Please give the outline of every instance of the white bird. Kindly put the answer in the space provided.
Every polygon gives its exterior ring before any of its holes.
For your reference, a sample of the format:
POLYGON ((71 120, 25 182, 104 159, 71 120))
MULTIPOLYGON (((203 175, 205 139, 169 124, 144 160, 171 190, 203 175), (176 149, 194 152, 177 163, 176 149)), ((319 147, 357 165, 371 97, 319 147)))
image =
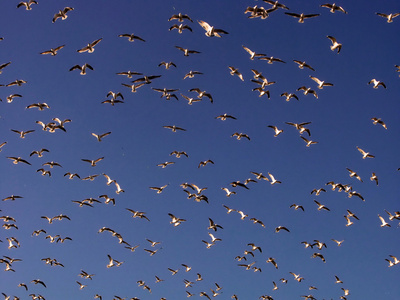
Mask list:
POLYGON ((363 155, 363 159, 368 158, 374 158, 375 156, 370 154, 369 152, 366 152, 362 149, 357 146, 358 151, 363 155))
POLYGON ((378 213, 378 216, 382 224, 379 226, 384 227, 391 227, 391 225, 385 221, 383 217, 381 217, 378 213))
POLYGON ((133 34, 133 33, 131 34, 121 34, 117 36, 120 37, 127 37, 129 42, 134 42, 135 40, 139 40, 145 42, 145 40, 138 36, 133 34))
POLYGON ((379 16, 383 17, 387 19, 387 23, 392 23, 394 18, 400 15, 400 13, 389 14, 379 13, 375 13, 379 16))
POLYGON ((372 83, 373 84, 373 88, 377 89, 380 86, 384 87, 386 90, 386 86, 384 82, 376 80, 375 78, 372 79, 367 83, 370 84, 372 83))
POLYGON ((299 68, 302 69, 305 67, 313 71, 315 71, 315 69, 313 68, 304 61, 296 60, 292 60, 296 63, 297 63, 299 68))
POLYGON ((207 22, 200 20, 198 22, 202 28, 206 31, 205 35, 208 37, 214 37, 212 36, 221 37, 220 33, 223 34, 229 34, 225 30, 219 29, 214 28, 214 26, 210 26, 207 22))
POLYGON ((276 180, 274 176, 270 173, 268 171, 268 174, 271 180, 271 185, 273 185, 277 183, 279 184, 282 182, 277 180, 276 180))
POLYGON ((38 2, 34 0, 30 0, 26 2, 21 2, 17 5, 17 9, 18 8, 22 6, 25 6, 26 10, 30 10, 32 9, 31 6, 33 4, 38 4, 38 2))
POLYGON ((387 129, 387 125, 379 118, 377 118, 374 117, 370 119, 372 120, 374 125, 380 124, 380 126, 381 124, 383 128, 387 129))
POLYGON ((298 22, 303 24, 305 19, 319 16, 321 14, 306 14, 302 13, 300 14, 285 12, 285 14, 286 14, 293 17, 298 18, 298 22))
POLYGON ((220 188, 226 192, 226 196, 229 197, 234 194, 236 194, 236 192, 235 191, 231 191, 227 188, 220 188))
POLYGON ((58 51, 65 47, 65 45, 62 45, 55 48, 52 48, 49 50, 44 51, 40 53, 42 55, 51 54, 51 56, 53 56, 57 55, 58 51))
POLYGON ((85 64, 81 66, 79 65, 75 65, 72 67, 71 67, 69 71, 73 71, 73 70, 77 69, 81 71, 80 74, 81 75, 86 75, 86 70, 87 68, 91 70, 94 70, 94 68, 90 65, 86 63, 85 64))
POLYGON ((94 50, 94 46, 95 46, 103 39, 101 38, 99 39, 98 39, 92 42, 93 43, 88 43, 87 46, 86 46, 82 48, 77 50, 78 53, 88 52, 89 53, 93 53, 95 49, 94 50))
POLYGON ((244 80, 243 75, 239 72, 237 68, 231 66, 227 67, 230 69, 230 73, 232 76, 237 75, 243 82, 244 80))
POLYGON ((318 78, 312 76, 308 76, 318 84, 318 88, 321 89, 323 89, 324 86, 333 86, 333 84, 332 83, 328 83, 324 81, 318 79, 318 78))
POLYGON ((333 51, 337 50, 337 53, 339 53, 342 47, 342 44, 338 42, 337 41, 335 37, 331 36, 327 36, 331 41, 332 42, 332 46, 330 46, 330 49, 333 51))
POLYGON ((100 142, 103 140, 101 139, 111 134, 111 132, 105 132, 107 133, 99 134, 92 133, 93 136, 100 142))
POLYGON ((65 20, 68 16, 67 17, 67 12, 74 10, 74 8, 70 7, 66 7, 62 10, 58 10, 60 11, 54 15, 52 22, 53 24, 57 19, 62 18, 60 19, 65 20))
POLYGON ((263 54, 257 53, 242 45, 242 46, 244 49, 245 50, 250 54, 250 59, 253 60, 254 60, 255 57, 262 57, 267 55, 265 54, 263 54))
POLYGON ((317 144, 318 142, 306 139, 305 137, 301 136, 300 136, 306 143, 306 147, 310 147, 310 145, 317 144))
POLYGON ((342 7, 335 4, 336 3, 331 4, 327 3, 329 4, 325 4, 319 5, 322 7, 329 8, 331 13, 335 13, 335 11, 340 11, 346 14, 347 14, 347 10, 346 12, 342 7))

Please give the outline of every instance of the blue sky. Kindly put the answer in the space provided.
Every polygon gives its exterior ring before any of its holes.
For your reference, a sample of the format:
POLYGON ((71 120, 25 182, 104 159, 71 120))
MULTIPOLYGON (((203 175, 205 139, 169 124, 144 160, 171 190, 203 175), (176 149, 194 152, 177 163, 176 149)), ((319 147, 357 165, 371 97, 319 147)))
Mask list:
POLYGON ((104 298, 185 299, 189 290, 199 300, 204 291, 211 297, 216 283, 222 287, 217 298, 257 299, 268 294, 275 299, 298 299, 311 294, 317 299, 339 299, 349 289, 348 299, 398 299, 399 266, 388 267, 390 255, 399 257, 398 220, 389 221, 388 213, 398 211, 400 164, 398 154, 400 127, 398 96, 400 92, 399 76, 394 65, 400 65, 398 38, 400 18, 390 23, 375 13, 398 13, 400 8, 396 1, 369 1, 365 4, 340 2, 347 14, 320 7, 325 1, 284 1, 290 10, 277 9, 266 18, 249 19, 245 8, 255 6, 272 7, 263 1, 171 1, 55 1, 42 0, 29 11, 17 7, 18 1, 0 2, 1 64, 11 62, 0 74, 0 84, 6 85, 19 78, 27 81, 21 86, 0 87, 0 143, 7 142, 0 151, 0 199, 15 195, 24 197, 0 202, 0 216, 13 216, 19 229, 0 227, 1 255, 23 260, 11 263, 12 271, 1 272, 1 293, 29 300, 29 294, 41 294, 47 299, 92 299, 96 293, 104 298), (162 75, 133 93, 125 85, 142 76, 127 77, 115 74, 129 70, 149 75, 162 75), (233 187, 229 183, 256 177, 250 172, 270 173, 283 183, 272 185, 265 180, 248 183, 247 188, 233 187), (251 69, 260 71, 267 80, 277 82, 267 87, 272 97, 258 97, 251 69), (185 182, 208 188, 203 192, 209 203, 190 200, 180 185, 185 182), (64 126, 66 131, 45 132, 35 121, 52 122, 52 118, 71 119, 64 126), (188 14, 194 22, 184 21, 193 31, 168 30, 177 20, 167 21, 177 13, 188 14), (326 185, 329 181, 351 185, 365 200, 339 192, 326 185), (318 143, 307 148, 297 129, 285 122, 306 123, 311 135, 301 135, 318 143), (206 97, 190 106, 182 96, 197 97, 192 88, 204 89, 213 96, 213 104, 206 97), (199 20, 229 32, 220 38, 206 36, 199 20), (251 58, 243 47, 286 61, 273 63, 251 58), (138 248, 132 253, 109 232, 97 233, 101 227, 109 227, 122 236, 124 241, 138 248), (180 89, 175 93, 179 100, 167 100, 151 88, 180 89), (125 103, 103 104, 109 91, 122 93, 125 103), (253 243, 263 250, 239 262, 234 259, 252 248, 247 243, 253 243), (321 15, 301 23, 284 12, 321 15), (93 181, 64 178, 66 172, 77 173, 82 177, 99 174, 93 181), (52 21, 53 15, 65 7, 72 7, 65 20, 52 21), (331 42, 326 36, 333 36, 343 45, 339 54, 330 50, 331 42), (94 67, 83 76, 70 67, 86 63, 94 67), (93 53, 77 53, 79 49, 100 38, 93 53), (327 247, 306 249, 301 242, 323 241, 327 247), (295 90, 302 86, 310 87, 318 93, 318 99, 295 90), (117 194, 115 184, 107 185, 103 172, 115 180, 125 192, 117 194), (100 200, 91 207, 73 203, 90 197, 100 200), (334 84, 319 90, 310 76, 334 84), (73 238, 62 243, 50 243, 47 235, 73 238), (55 220, 50 225, 42 216, 54 217, 61 213, 72 219, 55 220), (346 226, 347 209, 358 216, 353 225, 346 226), (134 217, 126 208, 144 212, 150 221, 134 217), (41 259, 49 257, 62 263, 64 267, 46 265, 41 259), (119 34, 136 34, 145 40, 130 42, 119 34), (109 261, 107 255, 124 263, 119 267, 106 268, 109 261), (187 221, 173 227, 168 212, 187 221), (280 95, 285 92, 295 93, 299 99, 287 102, 280 95), (185 57, 175 46, 202 52, 185 57), (38 54, 65 44, 56 56, 38 54), (239 69, 245 80, 230 75, 229 65, 239 69), (254 263, 263 272, 255 272, 237 265, 254 263), (305 61, 316 70, 300 69, 294 60, 305 61), (26 106, 41 102, 51 107, 42 111, 26 106), (20 247, 8 249, 7 237, 20 241, 20 247), (210 218, 223 227, 216 232, 208 229, 210 218), (203 241, 212 242, 208 232, 221 239, 208 249, 203 241), (9 157, 21 157, 31 163, 14 165, 9 157), (228 213, 224 205, 249 215, 243 221, 237 212, 228 213), (386 84, 376 89, 367 83, 374 78, 386 84), (13 130, 36 130, 22 139, 13 130), (40 158, 29 153, 42 148, 50 150, 40 158), (363 159, 357 147, 373 154, 375 158, 363 159), (103 193, 115 199, 116 205, 104 204, 103 193), (105 157, 94 167, 81 159, 94 159, 105 157), (187 130, 174 132, 162 126, 176 125, 187 130), (276 138, 269 124, 285 130, 276 138), (187 152, 188 157, 169 156, 174 150, 187 152), (231 137, 235 132, 248 134, 250 140, 231 137), (383 119, 388 129, 372 122, 373 117, 383 119), (112 133, 99 142, 91 134, 112 133), (223 121, 215 118, 225 113, 237 117, 223 121), (363 181, 350 177, 347 168, 356 171, 363 181), (152 289, 152 294, 137 285, 139 279, 152 289), (92 280, 79 277, 81 270, 94 275, 92 280), (35 171, 42 168, 52 171, 50 178, 35 171), (175 63, 177 67, 158 67, 162 61, 175 63), (266 261, 270 256, 277 260, 278 270, 266 261), (309 193, 319 187, 327 190, 318 196, 309 193), (47 233, 32 237, 32 231, 43 228, 47 233), (379 186, 369 179, 373 171, 379 178, 379 186), (319 210, 315 200, 327 206, 331 211, 319 210), (50 161, 58 162, 62 167, 41 166, 50 161), (301 275, 305 279, 298 283, 289 272, 301 275), (204 73, 183 79, 190 70, 204 73), (380 214, 392 227, 381 227, 380 214), (304 206, 304 211, 289 208, 294 203, 304 206), (48 288, 30 283, 40 278, 48 288), (290 231, 274 232, 277 226, 286 226, 290 231), (148 187, 165 187, 160 195, 148 187), (209 159, 215 162, 199 168, 199 163, 209 159), (167 161, 176 163, 163 168, 156 165, 167 161), (327 262, 310 256, 320 252, 327 262), (224 187, 237 193, 227 198, 224 187), (153 248, 146 239, 162 242, 153 248), (195 282, 192 287, 185 288, 184 280, 195 282), (254 224, 250 218, 261 220, 266 225, 254 224), (144 249, 159 250, 152 257, 144 249), (6 97, 21 94, 8 104, 6 97), (340 247, 331 239, 345 240, 340 247), (77 281, 88 286, 80 291, 77 281), (17 286, 26 282, 29 291, 17 286), (175 276, 167 269, 180 269, 175 276), (344 284, 335 284, 335 274, 344 284), (203 281, 195 281, 198 273, 202 275, 203 281), (193 268, 186 273, 182 264, 193 268), (155 276, 165 280, 155 284, 155 276))

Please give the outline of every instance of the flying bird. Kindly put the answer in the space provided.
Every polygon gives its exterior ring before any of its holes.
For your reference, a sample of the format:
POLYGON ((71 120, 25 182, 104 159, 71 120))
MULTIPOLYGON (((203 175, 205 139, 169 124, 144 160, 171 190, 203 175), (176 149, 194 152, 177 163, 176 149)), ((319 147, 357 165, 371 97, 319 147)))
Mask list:
POLYGON ((342 47, 342 44, 337 42, 336 38, 332 36, 327 36, 327 38, 331 40, 332 44, 332 46, 330 46, 330 49, 333 51, 337 50, 337 53, 339 53, 342 47))
POLYGON ((319 16, 321 14, 305 14, 303 13, 299 14, 295 13, 285 12, 285 14, 293 17, 298 18, 298 23, 304 23, 304 21, 305 19, 319 16))
POLYGON ((134 42, 135 40, 139 40, 145 42, 145 40, 138 36, 133 34, 133 33, 131 34, 121 34, 117 36, 120 37, 127 37, 129 42, 134 42))
POLYGON ((71 7, 66 7, 62 10, 59 10, 59 12, 55 14, 53 18, 52 23, 55 23, 57 19, 62 18, 60 19, 64 20, 68 17, 67 14, 70 10, 71 11, 75 9, 71 7))
POLYGON ((215 36, 217 37, 221 37, 220 33, 221 34, 229 34, 225 30, 219 29, 214 28, 214 26, 210 26, 207 22, 200 20, 198 22, 202 28, 206 31, 205 34, 207 37, 211 37, 215 36))
POLYGON ((335 13, 335 11, 339 11, 343 13, 347 14, 347 10, 346 12, 342 7, 335 4, 336 3, 331 4, 327 3, 328 4, 323 4, 319 6, 330 9, 331 14, 332 13, 335 13))
POLYGON ((379 81, 374 78, 375 79, 372 79, 367 83, 370 84, 372 83, 373 84, 373 88, 376 89, 380 86, 384 87, 386 90, 386 86, 384 82, 380 81, 379 81))
POLYGON ((86 70, 87 68, 91 70, 94 70, 92 66, 86 63, 85 64, 81 66, 79 65, 75 65, 69 69, 69 71, 73 71, 73 70, 77 69, 81 71, 80 74, 81 75, 86 75, 86 70))
POLYGON ((368 158, 374 158, 375 156, 370 154, 369 152, 366 152, 362 149, 357 146, 358 151, 363 155, 363 159, 368 158))
POLYGON ((387 19, 387 23, 392 23, 394 18, 400 15, 400 13, 388 14, 380 13, 376 13, 377 15, 387 19))
POLYGON ((44 51, 39 54, 43 55, 49 54, 52 56, 53 56, 57 55, 58 51, 65 47, 65 45, 62 45, 55 48, 52 48, 49 50, 44 51))
POLYGON ((85 53, 83 52, 93 53, 95 49, 93 48, 103 39, 101 38, 96 40, 91 43, 87 44, 88 45, 82 48, 77 50, 78 53, 85 53))

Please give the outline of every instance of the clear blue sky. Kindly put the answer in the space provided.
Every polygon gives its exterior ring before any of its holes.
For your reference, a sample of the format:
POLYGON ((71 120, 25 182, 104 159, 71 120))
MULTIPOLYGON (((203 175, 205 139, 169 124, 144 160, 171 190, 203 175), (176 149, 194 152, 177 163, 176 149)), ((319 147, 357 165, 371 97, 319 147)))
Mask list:
MULTIPOLYGON (((268 9, 271 5, 262 1, 201 0, 107 1, 59 1, 39 0, 29 11, 17 6, 18 1, 1 1, 0 6, 0 64, 12 62, 1 71, 0 84, 6 85, 16 80, 25 80, 25 84, 0 87, 0 143, 7 142, 0 151, 0 199, 16 195, 24 198, 0 201, 0 216, 12 216, 17 222, 0 222, 4 224, 15 224, 19 229, 0 227, 0 255, 23 260, 10 263, 13 271, 0 272, 0 293, 30 300, 29 294, 41 294, 47 299, 92 299, 96 293, 104 298, 186 299, 186 291, 194 294, 193 299, 206 299, 199 294, 205 291, 211 298, 216 282, 221 288, 217 299, 230 299, 235 293, 240 300, 257 299, 264 294, 282 300, 313 294, 316 299, 339 299, 349 289, 348 299, 398 299, 400 265, 389 267, 390 255, 400 258, 397 220, 389 221, 389 214, 400 210, 398 199, 399 192, 400 78, 395 66, 400 64, 400 16, 390 23, 376 13, 400 13, 399 1, 338 2, 349 14, 320 7, 325 1, 283 1, 290 10, 278 9, 264 19, 251 17, 243 11, 256 5, 268 9), (130 78, 115 73, 129 71, 161 76, 133 92, 125 85, 143 76, 135 75, 130 78), (270 91, 270 99, 256 92, 252 69, 260 72, 267 80, 277 82, 265 88, 270 91), (188 198, 180 185, 186 182, 203 188, 209 203, 188 198), (193 30, 169 30, 178 20, 167 21, 177 13, 188 14, 193 21, 183 20, 193 30), (72 120, 53 133, 44 130, 36 121, 48 123, 54 118, 72 120), (325 184, 330 181, 349 185, 366 200, 333 189, 325 184), (194 87, 212 94, 213 103, 206 97, 190 106, 182 95, 197 98, 194 87), (296 128, 285 123, 312 122, 301 136, 318 143, 307 147, 296 128), (132 253, 109 232, 97 233, 101 227, 111 228, 132 246, 140 246, 132 253), (219 37, 208 37, 198 20, 228 32, 219 37), (251 58, 242 46, 285 62, 273 62, 251 58), (109 91, 122 94, 124 103, 103 104, 109 91), (179 98, 168 100, 152 88, 180 89, 174 93, 179 98), (286 13, 321 14, 300 23, 286 13), (271 174, 282 184, 258 180, 252 172, 271 174), (234 259, 251 249, 250 242, 262 248, 240 262, 234 259), (64 178, 66 172, 77 173, 82 178, 99 173, 93 181, 64 178), (84 77, 71 67, 86 63, 93 67, 84 77), (65 20, 59 19, 52 23, 53 16, 65 7, 72 7, 65 20), (330 50, 332 43, 326 36, 334 36, 342 46, 340 53, 330 50), (323 241, 327 247, 305 248, 301 242, 323 241), (315 90, 319 99, 296 90, 302 85, 315 90), (92 53, 76 51, 101 38, 92 53), (247 184, 248 189, 229 185, 250 178, 257 180, 247 184), (100 200, 91 207, 74 203, 88 198, 100 200), (47 235, 72 238, 63 242, 50 243, 47 235), (310 76, 334 84, 320 89, 310 76), (142 212, 150 219, 134 218, 126 208, 142 212), (315 71, 299 68, 293 60, 306 61, 315 71), (209 217, 224 228, 215 232, 209 229, 209 217), (130 42, 120 34, 134 34, 145 40, 130 42), (169 213, 187 221, 173 227, 169 213), (208 249, 203 241, 212 242, 208 232, 221 239, 208 249), (55 259, 65 267, 46 265, 42 258, 55 259), (60 214, 67 215, 70 219, 47 221, 42 216, 54 217, 60 214), (236 211, 228 214, 223 205, 248 214, 244 221, 236 211), (356 215, 351 226, 346 226, 347 209, 356 215), (39 54, 65 44, 55 56, 39 54), (25 108, 34 103, 47 103, 50 109, 25 108), (229 66, 237 68, 245 80, 230 75, 229 66), (176 46, 201 52, 187 57, 176 46), (117 194, 115 182, 108 185, 104 172, 125 191, 117 194), (116 205, 104 204, 103 193, 115 199, 116 205), (11 236, 20 242, 20 247, 8 249, 11 236), (297 94, 298 100, 285 101, 284 92, 297 94), (253 264, 263 272, 255 272, 237 264, 253 264), (108 255, 124 264, 110 268, 108 255), (371 79, 382 81, 386 87, 372 88, 371 79), (20 157, 32 164, 15 163, 7 157, 20 157), (14 131, 36 130, 22 139, 14 131), (269 124, 285 130, 276 138, 269 124), (189 157, 169 156, 172 151, 185 151, 189 157), (215 118, 226 113, 237 118, 224 121, 215 118), (94 275, 92 280, 79 277, 81 270, 94 275), (101 159, 94 168, 82 159, 101 159), (183 80, 189 70, 204 73, 183 80), (363 159, 357 147, 376 157, 363 159), (374 125, 371 118, 380 118, 388 126, 374 125), (92 134, 112 133, 99 142, 92 134), (174 132, 164 127, 173 125, 187 130, 174 132), (141 280, 152 290, 151 294, 136 283, 141 280), (246 134, 251 139, 231 137, 235 132, 246 134), (351 177, 347 168, 356 172, 363 182, 351 177), (314 200, 328 207, 331 211, 319 210, 314 200), (30 152, 48 148, 40 158, 30 152), (51 171, 51 177, 40 175, 39 168, 51 171), (298 274, 305 279, 298 283, 289 272, 298 274), (159 65, 162 61, 175 63, 168 69, 159 65), (59 163, 62 167, 41 166, 52 161, 59 163), (200 167, 198 163, 211 159, 215 163, 200 167), (392 226, 383 228, 378 214, 392 226), (373 172, 378 176, 379 185, 369 179, 373 172), (47 232, 33 237, 32 232, 41 228, 47 232), (277 226, 284 226, 291 231, 274 232, 277 226), (326 261, 310 257, 315 253, 321 253, 326 261), (320 188, 327 189, 318 196, 310 192, 320 188), (33 279, 41 279, 47 287, 32 283, 33 279), (305 211, 289 208, 293 204, 302 205, 305 211), (237 192, 228 198, 222 188, 237 192), (278 269, 266 261, 270 257, 275 259, 278 269), (261 220, 266 227, 253 223, 250 218, 261 220), (150 188, 166 186, 160 194, 150 188), (165 162, 175 162, 165 168, 156 165, 165 162), (152 257, 143 249, 158 250, 152 257), (152 248, 147 239, 161 243, 152 248), (186 289, 184 280, 196 282, 186 289), (8 103, 7 96, 21 94, 8 103), (331 239, 344 240, 340 247, 331 239), (17 286, 26 282, 29 291, 17 286), (187 273, 181 263, 193 268, 187 273), (344 284, 335 284, 335 274, 344 284), (203 281, 196 281, 198 272, 203 276, 203 281), (173 276, 168 268, 180 270, 173 276), (80 290, 76 280, 87 286, 80 290), (155 275, 164 280, 156 284, 155 275), (279 288, 273 291, 273 281, 279 288)), ((8 259, 3 257, 1 268, 6 269, 8 259)))

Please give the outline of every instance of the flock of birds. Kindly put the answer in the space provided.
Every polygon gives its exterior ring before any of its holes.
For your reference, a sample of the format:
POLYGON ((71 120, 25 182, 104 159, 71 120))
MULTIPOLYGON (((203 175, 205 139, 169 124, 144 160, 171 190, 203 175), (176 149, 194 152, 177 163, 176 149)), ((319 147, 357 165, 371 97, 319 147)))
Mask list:
MULTIPOLYGON (((46 157, 51 151, 46 148, 36 149, 22 157, 13 155, 9 149, 21 146, 7 141, 0 141, 0 152, 7 153, 1 157, 10 160, 10 173, 14 171, 15 165, 37 166, 36 173, 49 178, 57 175, 59 170, 69 170, 68 166, 52 160, 46 161, 46 157), (38 165, 36 158, 44 161, 38 165)), ((167 268, 171 276, 184 273, 183 285, 186 295, 178 296, 174 299, 197 296, 210 299, 223 295, 224 299, 249 299, 247 296, 233 291, 225 291, 221 283, 217 282, 196 294, 191 288, 203 282, 203 276, 188 264, 182 263, 180 268, 167 268)), ((103 194, 96 198, 90 197, 80 200, 72 200, 70 205, 82 209, 90 209, 103 203, 115 206, 125 206, 118 201, 119 195, 132 193, 129 187, 122 187, 116 179, 103 172, 86 176, 67 171, 62 175, 67 180, 99 181, 101 177, 107 186, 114 188, 115 195, 103 194)), ((25 237, 20 237, 18 233, 19 227, 17 220, 7 212, 9 206, 3 205, 1 218, 3 231, 0 237, 9 252, 0 259, 6 273, 18 273, 20 261, 30 259, 14 257, 13 252, 24 244, 25 237)), ((279 259, 269 256, 262 258, 263 249, 256 242, 250 242, 233 260, 237 267, 243 270, 261 273, 268 265, 261 265, 261 260, 279 270, 279 259)), ((233 197, 242 191, 249 190, 249 186, 256 183, 267 182, 273 186, 284 185, 284 180, 270 171, 264 174, 258 170, 248 170, 252 177, 230 182, 228 186, 218 187, 227 198, 233 197)), ((291 12, 287 6, 277 1, 263 0, 265 7, 257 5, 245 8, 244 15, 250 19, 258 18, 265 19, 279 10, 303 23, 312 18, 320 17, 321 13, 309 14, 291 12)), ((179 89, 151 87, 152 90, 166 100, 185 101, 189 105, 193 105, 204 100, 212 104, 217 100, 210 92, 196 87, 184 92, 177 93, 179 89)), ((154 241, 147 238, 143 245, 130 242, 114 229, 104 226, 97 231, 101 236, 110 235, 116 238, 117 242, 132 253, 141 248, 150 256, 156 255, 164 248, 168 248, 168 241, 154 241)), ((34 278, 17 284, 20 289, 18 296, 9 294, 5 285, 1 289, 5 300, 30 299, 51 299, 46 297, 46 290, 50 288, 43 279, 34 278), (30 293, 34 286, 40 286, 39 292, 30 293)), ((17 127, 7 129, 14 133, 21 139, 28 139, 39 132, 68 134, 68 127, 77 120, 54 117, 51 122, 37 120, 38 129, 21 130, 17 127)), ((74 217, 61 213, 54 216, 43 215, 39 217, 47 222, 49 226, 32 230, 32 238, 42 237, 50 243, 73 243, 74 237, 58 234, 51 234, 49 228, 58 222, 74 222, 74 217)), ((318 98, 317 90, 333 87, 334 84, 309 74, 308 78, 317 86, 301 86, 295 91, 284 91, 279 95, 287 102, 299 99, 298 92, 318 98)), ((130 83, 120 83, 132 93, 137 93, 138 89, 149 85, 164 75, 145 75, 139 72, 129 70, 115 73, 128 79, 130 83)), ((355 197, 365 202, 367 197, 356 190, 351 184, 329 181, 326 186, 313 189, 310 195, 319 196, 327 192, 328 186, 333 191, 344 192, 348 198, 355 197)), ((226 228, 208 216, 207 239, 199 239, 205 249, 211 249, 223 243, 219 233, 226 228)), ((171 15, 168 21, 175 22, 167 31, 179 34, 196 31, 193 19, 187 14, 180 13, 171 15)), ((200 187, 194 183, 185 182, 179 185, 187 198, 199 203, 209 203, 215 201, 206 195, 207 187, 200 187)), ((268 88, 277 82, 268 80, 265 74, 253 67, 251 81, 259 97, 272 98, 268 88)), ((317 147, 318 141, 311 140, 310 121, 297 123, 285 121, 286 127, 296 129, 305 147, 317 147)), ((288 283, 290 275, 299 283, 306 279, 301 275, 290 271, 287 276, 279 278, 271 282, 270 292, 259 296, 259 299, 276 299, 273 292, 282 288, 288 283)), ((297 241, 307 249, 312 249, 311 257, 327 264, 328 260, 322 249, 329 247, 325 242, 315 239, 311 241, 297 241)), ((260 219, 246 214, 243 210, 223 204, 221 209, 241 220, 248 220, 262 228, 269 227, 260 219)), ((400 220, 400 211, 385 211, 376 215, 380 228, 395 227, 394 222, 400 220)), ((227 38, 230 32, 216 27, 200 19, 198 23, 207 38, 227 38)), ((243 50, 249 54, 250 61, 259 60, 272 64, 276 63, 285 64, 284 60, 253 51, 249 47, 242 45, 243 50)), ((78 275, 83 279, 76 281, 76 288, 80 290, 87 289, 96 279, 95 275, 82 269, 78 275)), ((125 96, 120 92, 109 91, 101 104, 114 106, 125 103, 125 96)), ((52 23, 65 21, 70 13, 80 14, 72 7, 65 7, 53 15, 52 23)), ((104 259, 104 266, 108 269, 124 266, 124 262, 110 252, 104 259)), ((146 212, 127 207, 130 217, 148 222, 154 221, 146 212)), ((339 285, 342 292, 339 299, 350 299, 351 291, 336 274, 331 282, 339 285)), ((93 53, 103 39, 99 38, 76 50, 79 53, 93 53)), ((72 65, 68 71, 78 71, 82 76, 95 69, 89 63, 72 65)), ((348 208, 343 221, 343 226, 350 227, 361 219, 348 208)), ((170 225, 174 227, 185 226, 187 219, 169 211, 170 225)), ((358 151, 363 159, 374 159, 375 155, 368 152, 368 145, 354 146, 354 152, 358 151)), ((80 158, 86 165, 96 169, 106 157, 80 158)), ((319 6, 328 9, 330 13, 349 14, 342 6, 327 3, 319 6)), ((27 104, 26 109, 37 109, 38 113, 49 110, 51 105, 44 102, 27 104)), ((337 54, 341 53, 343 45, 333 36, 327 35, 331 43, 330 50, 337 54)), ((149 293, 149 297, 156 288, 152 283, 139 278, 137 285, 149 293)), ((90 132, 94 139, 105 144, 112 131, 100 132, 90 132)), ((2 202, 11 206, 15 202, 23 201, 24 195, 11 195, 2 197, 2 202)), ((299 68, 315 73, 316 67, 303 60, 292 59, 299 68)), ((132 33, 124 33, 117 36, 131 42, 147 42, 143 38, 132 33)), ((55 258, 45 257, 41 259, 45 265, 64 268, 68 267, 55 258)), ((246 142, 252 142, 252 138, 245 132, 233 132, 229 137, 246 142)), ((323 213, 332 211, 322 200, 312 200, 315 204, 314 210, 323 213)), ((62 45, 37 53, 41 55, 57 56, 66 45, 62 45)), ((33 10, 38 3, 34 0, 18 3, 17 9, 33 10)), ((291 226, 277 225, 272 230, 278 234, 293 234, 291 226)), ((29 80, 18 79, 1 86, 17 88, 29 84, 29 80)), ((243 81, 247 80, 237 67, 227 66, 227 72, 243 81)), ((182 52, 184 56, 200 55, 199 51, 175 45, 176 49, 182 52)), ((387 89, 386 84, 382 81, 372 78, 367 84, 376 89, 387 89)), ((279 138, 286 128, 280 128, 276 125, 267 125, 274 137, 279 138)), ((198 169, 218 164, 216 160, 206 159, 196 163, 198 169)), ((400 261, 396 256, 391 255, 381 260, 387 262, 389 268, 396 266, 400 261)), ((199 71, 190 70, 181 80, 193 80, 204 73, 199 71)), ((228 113, 224 113, 214 117, 221 121, 234 121, 239 118, 228 113)), ((24 96, 14 92, 1 101, 11 104, 24 96)), ((169 130, 174 134, 189 130, 176 125, 164 125, 163 128, 169 130)), ((175 150, 168 155, 177 159, 190 157, 187 152, 175 150)), ((376 12, 376 15, 385 18, 388 23, 392 23, 399 13, 388 14, 376 12)), ((157 66, 166 70, 177 68, 177 63, 162 61, 157 66)), ((300 203, 293 203, 287 209, 305 213, 305 206, 300 203)), ((346 167, 350 178, 363 182, 362 177, 353 169, 346 167)), ((316 300, 311 292, 319 289, 315 286, 309 285, 309 294, 300 295, 302 299, 316 300)), ((161 186, 147 187, 159 195, 171 185, 169 183, 161 186)), ((379 125, 387 131, 387 125, 382 119, 374 116, 371 120, 373 125, 379 125)), ((172 160, 155 164, 159 169, 169 168, 177 162, 172 160)), ((0 64, 0 74, 13 67, 12 61, 0 64)), ((379 183, 377 174, 371 171, 370 179, 377 187, 379 183)), ((114 295, 113 300, 122 299, 140 299, 135 296, 120 296, 114 295)), ((332 245, 343 247, 344 240, 338 240, 332 237, 332 245)), ((95 299, 106 299, 100 290, 93 295, 95 299)), ((156 284, 168 280, 154 275, 156 284)), ((400 72, 400 66, 396 65, 394 71, 400 72)), ((6 39, 0 43, 7 44, 6 39)), ((159 299, 166 300, 166 296, 159 299)))

